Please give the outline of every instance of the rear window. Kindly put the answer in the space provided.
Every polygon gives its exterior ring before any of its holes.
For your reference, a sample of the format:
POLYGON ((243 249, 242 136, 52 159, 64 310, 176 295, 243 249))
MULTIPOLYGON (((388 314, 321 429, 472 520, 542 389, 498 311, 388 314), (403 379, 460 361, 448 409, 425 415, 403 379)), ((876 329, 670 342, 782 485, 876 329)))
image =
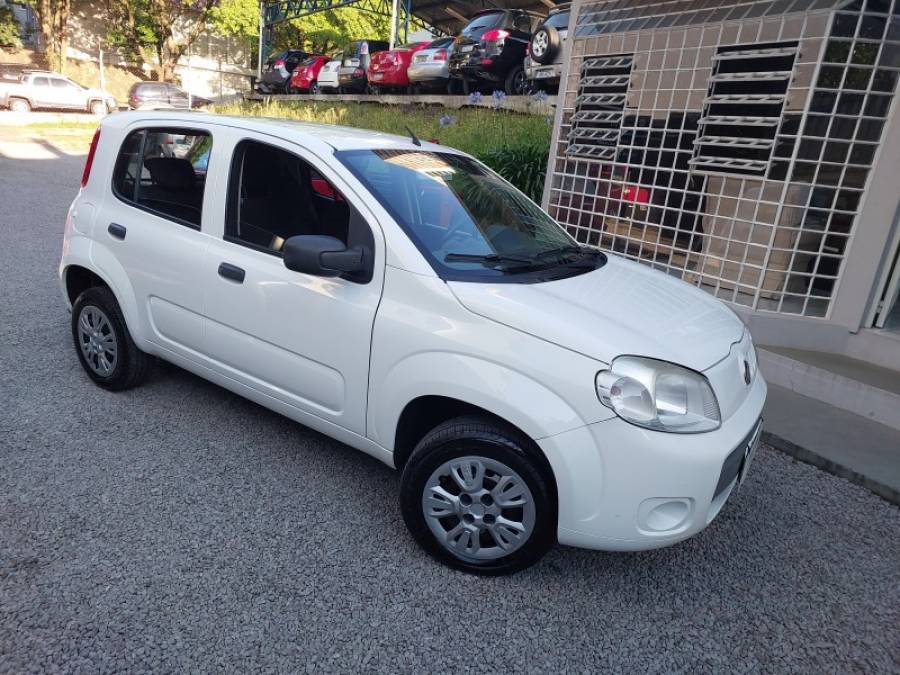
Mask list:
POLYGON ((207 131, 156 128, 136 130, 127 136, 120 149, 113 175, 113 189, 118 198, 136 207, 196 229, 200 228, 207 167, 212 145, 211 135, 207 131))
POLYGON ((462 31, 463 36, 480 30, 493 27, 500 25, 504 16, 504 12, 500 11, 496 12, 491 12, 479 15, 472 19, 462 31))
POLYGON ((450 37, 433 40, 427 47, 427 49, 431 49, 446 48, 453 44, 454 38, 450 37))
POLYGON ((547 18, 542 25, 556 28, 558 30, 562 30, 567 29, 569 18, 569 11, 561 12, 552 15, 547 18))

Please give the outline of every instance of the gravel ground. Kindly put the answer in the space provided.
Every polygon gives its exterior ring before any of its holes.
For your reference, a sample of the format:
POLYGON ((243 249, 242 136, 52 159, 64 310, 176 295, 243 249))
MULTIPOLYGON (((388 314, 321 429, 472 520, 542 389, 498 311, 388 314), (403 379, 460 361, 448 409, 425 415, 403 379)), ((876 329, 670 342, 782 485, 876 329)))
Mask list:
POLYGON ((36 159, 10 159, 10 133, 0 137, 0 402, 0 672, 411 671, 843 672, 900 673, 900 511, 865 490, 762 447, 747 483, 705 532, 674 548, 638 554, 609 554, 556 547, 537 567, 509 578, 481 580, 442 568, 421 553, 407 534, 397 509, 398 477, 378 462, 171 366, 160 366, 146 387, 115 395, 93 386, 81 371, 69 341, 68 320, 55 280, 65 210, 77 186, 83 160, 44 147, 36 159))

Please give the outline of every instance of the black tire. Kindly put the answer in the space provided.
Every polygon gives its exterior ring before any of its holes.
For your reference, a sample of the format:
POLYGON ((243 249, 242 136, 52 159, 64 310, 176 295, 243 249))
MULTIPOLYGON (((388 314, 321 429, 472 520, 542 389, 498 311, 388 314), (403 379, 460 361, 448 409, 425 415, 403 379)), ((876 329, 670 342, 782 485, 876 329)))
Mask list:
POLYGON ((132 340, 119 305, 111 291, 103 287, 92 287, 82 292, 75 301, 72 310, 71 331, 76 352, 83 368, 90 378, 99 386, 112 391, 119 391, 136 387, 146 379, 153 365, 153 358, 139 349, 132 340), (112 332, 115 337, 116 357, 109 374, 101 375, 90 365, 82 348, 78 325, 84 310, 97 307, 107 319, 112 332))
POLYGON ((536 62, 542 65, 547 65, 553 63, 555 57, 558 53, 561 45, 561 41, 559 33, 557 29, 551 26, 543 26, 537 30, 531 39, 531 58, 536 62), (541 44, 536 49, 536 43, 541 44))
POLYGON ((449 95, 458 95, 461 90, 459 79, 451 77, 447 80, 445 92, 449 95))
POLYGON ((319 87, 317 81, 313 81, 310 85, 309 92, 307 92, 311 95, 316 95, 320 93, 319 87))
POLYGON ((508 95, 524 95, 526 92, 527 81, 522 64, 517 64, 508 74, 504 83, 504 92, 508 95))
POLYGON ((368 83, 365 87, 364 94, 370 95, 374 95, 376 96, 382 94, 382 88, 378 85, 368 83))
MULTIPOLYGON (((552 472, 546 460, 530 440, 511 428, 484 417, 471 416, 452 419, 434 428, 416 446, 403 471, 401 481, 401 508, 403 517, 412 535, 422 548, 437 560, 450 567, 474 574, 494 576, 514 573, 535 564, 556 542, 557 516, 557 500, 552 472), (473 456, 502 464, 513 471, 527 485, 534 503, 534 524, 530 534, 515 550, 499 557, 482 560, 463 557, 445 548, 430 528, 424 512, 423 495, 433 474, 448 461, 468 456, 473 456)), ((450 528, 463 522, 456 516, 448 516, 450 528)), ((483 532, 489 543, 496 542, 483 532)))

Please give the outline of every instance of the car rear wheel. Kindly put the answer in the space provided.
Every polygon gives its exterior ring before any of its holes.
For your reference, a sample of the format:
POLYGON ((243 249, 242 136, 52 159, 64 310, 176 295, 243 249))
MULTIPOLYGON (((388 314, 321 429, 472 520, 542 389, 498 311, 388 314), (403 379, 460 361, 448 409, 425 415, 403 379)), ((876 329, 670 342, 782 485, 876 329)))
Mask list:
POLYGON ((401 484, 401 506, 404 519, 414 538, 429 554, 446 565, 471 573, 485 575, 509 574, 530 566, 539 560, 556 541, 557 508, 550 469, 529 440, 510 428, 482 417, 461 417, 442 423, 421 440, 404 468, 401 484))
POLYGON ((527 91, 527 78, 522 65, 516 65, 507 76, 504 85, 504 90, 507 95, 524 95, 527 91))
POLYGON ((108 288, 94 287, 83 291, 73 304, 71 326, 72 334, 79 361, 90 378, 101 387, 117 391, 136 387, 145 380, 152 366, 152 357, 141 351, 134 343, 126 326, 123 314, 112 292, 108 288))
POLYGON ((13 112, 26 113, 31 111, 31 106, 27 100, 15 98, 9 100, 9 109, 13 112))
POLYGON ((317 82, 313 81, 310 85, 308 94, 312 95, 316 95, 320 93, 319 87, 317 82))

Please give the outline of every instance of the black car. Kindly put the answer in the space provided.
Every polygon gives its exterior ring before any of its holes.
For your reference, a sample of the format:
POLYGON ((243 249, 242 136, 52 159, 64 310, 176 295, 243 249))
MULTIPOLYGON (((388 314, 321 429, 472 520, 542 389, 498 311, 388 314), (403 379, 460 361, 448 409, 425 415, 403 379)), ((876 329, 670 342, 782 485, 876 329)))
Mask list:
POLYGON ((343 52, 343 58, 338 77, 340 93, 364 93, 368 91, 369 87, 367 72, 371 55, 377 52, 389 50, 389 43, 385 41, 371 40, 357 40, 349 44, 343 52))
POLYGON ((259 92, 265 94, 271 94, 286 93, 286 89, 294 69, 303 61, 312 55, 304 51, 295 49, 287 49, 271 57, 267 61, 260 80, 256 83, 256 87, 259 92))
POLYGON ((153 109, 157 108, 172 109, 184 109, 202 107, 212 103, 209 99, 194 95, 189 96, 185 91, 175 84, 163 82, 145 81, 136 83, 129 89, 128 100, 129 107, 133 109, 153 109))
POLYGON ((542 16, 521 10, 510 9, 506 10, 486 10, 475 15, 457 38, 455 48, 450 59, 450 76, 461 80, 464 94, 473 89, 501 89, 509 95, 521 95, 527 92, 527 82, 523 66, 523 62, 532 33, 543 20, 542 16))

